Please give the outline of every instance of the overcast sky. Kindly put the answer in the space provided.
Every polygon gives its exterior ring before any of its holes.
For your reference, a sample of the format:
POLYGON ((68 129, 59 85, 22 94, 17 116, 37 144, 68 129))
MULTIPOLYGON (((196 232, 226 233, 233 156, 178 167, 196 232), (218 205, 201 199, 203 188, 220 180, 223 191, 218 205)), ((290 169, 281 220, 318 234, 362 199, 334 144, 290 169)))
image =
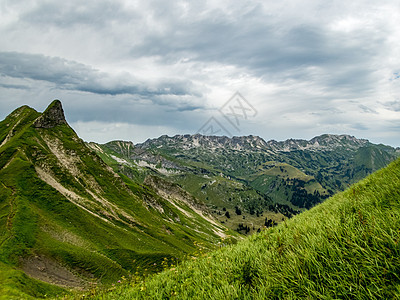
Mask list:
POLYGON ((103 143, 115 139, 131 140, 136 143, 162 135, 205 133, 224 135, 259 135, 265 139, 310 138, 324 133, 349 134, 378 143, 400 146, 400 1, 317 1, 313 0, 271 1, 190 1, 79 0, 57 1, 0 0, 0 119, 4 119, 13 109, 26 104, 42 112, 53 99, 61 99, 68 122, 84 140, 103 143))

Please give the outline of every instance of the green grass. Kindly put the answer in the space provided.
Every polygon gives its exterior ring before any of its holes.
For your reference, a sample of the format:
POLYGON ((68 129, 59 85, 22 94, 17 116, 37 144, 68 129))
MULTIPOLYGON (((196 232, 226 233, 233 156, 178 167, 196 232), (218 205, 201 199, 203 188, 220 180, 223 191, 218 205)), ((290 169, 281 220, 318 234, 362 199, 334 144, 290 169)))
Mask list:
POLYGON ((334 196, 314 208, 259 234, 252 236, 236 245, 226 247, 218 251, 203 255, 194 261, 188 261, 144 281, 116 287, 107 293, 94 293, 91 298, 98 299, 298 299, 394 299, 400 296, 400 159, 385 168, 375 173, 341 193, 334 196))
MULTIPOLYGON (((122 177, 127 179, 131 178, 138 182, 145 182, 145 178, 151 176, 155 176, 167 181, 173 182, 177 184, 186 191, 208 206, 210 213, 222 224, 232 230, 237 230, 240 224, 251 228, 248 234, 255 232, 264 226, 265 218, 264 212, 268 212, 268 206, 273 203, 266 197, 250 187, 247 184, 229 176, 221 176, 220 172, 216 172, 208 166, 202 165, 201 168, 207 168, 207 175, 201 174, 197 168, 201 163, 196 161, 191 166, 184 161, 180 162, 175 158, 165 155, 163 156, 171 162, 189 168, 182 172, 172 173, 167 175, 159 173, 156 168, 154 169, 139 167, 134 155, 135 148, 132 144, 127 142, 115 141, 104 145, 100 145, 92 143, 88 144, 98 155, 122 177), (243 215, 237 216, 233 213, 236 206, 240 207, 243 215), (231 214, 231 218, 226 218, 225 214, 228 210, 231 214), (124 162, 118 161, 117 157, 126 161, 124 162), (192 169, 195 164, 197 169, 192 169)), ((277 214, 271 217, 281 221, 283 215, 277 214)))
POLYGON ((174 199, 163 198, 154 190, 126 176, 116 176, 94 151, 90 150, 67 124, 57 124, 51 128, 36 128, 33 124, 38 116, 44 116, 27 106, 15 111, 0 124, 0 145, 7 137, 7 142, 0 147, 0 296, 25 298, 59 294, 67 289, 46 284, 26 275, 22 270, 31 270, 32 277, 39 278, 48 270, 40 271, 35 262, 36 257, 52 263, 60 270, 68 270, 81 279, 83 287, 93 282, 105 286, 110 285, 122 277, 128 277, 137 273, 141 276, 160 271, 160 265, 164 258, 176 262, 197 251, 199 244, 208 249, 215 249, 220 237, 213 230, 213 226, 184 203, 174 204, 174 199), (39 175, 38 168, 50 175, 57 184, 48 184, 39 175), (75 194, 80 197, 66 196, 66 189, 70 195, 75 194), (81 206, 76 205, 73 201, 78 201, 81 206))
MULTIPOLYGON (((188 192, 206 204, 215 218, 231 229, 236 230, 246 226, 246 231, 249 235, 263 227, 266 212, 277 213, 271 218, 277 221, 282 221, 282 216, 289 217, 293 214, 310 208, 353 183, 363 178, 372 172, 383 167, 395 158, 393 147, 369 144, 359 149, 345 139, 341 141, 342 147, 329 150, 303 150, 276 152, 251 146, 245 143, 240 150, 228 146, 214 149, 203 144, 187 149, 187 138, 178 137, 170 138, 164 136, 149 142, 147 146, 134 145, 130 142, 116 141, 101 145, 91 144, 91 146, 103 160, 119 173, 141 182, 150 174, 175 182, 188 192), (224 218, 227 210, 231 217, 235 207, 239 207, 243 215, 232 218, 224 218), (270 207, 276 204, 281 208, 277 211, 270 207), (147 167, 140 167, 140 162, 148 162, 147 167)), ((202 141, 207 144, 208 137, 199 137, 202 141)), ((304 146, 308 143, 302 140, 304 146)))
MULTIPOLYGON (((276 151, 269 146, 258 148, 251 146, 245 142, 240 150, 236 149, 232 145, 215 149, 207 146, 210 139, 215 142, 219 139, 220 143, 224 144, 228 141, 222 137, 218 138, 202 137, 186 137, 178 136, 170 138, 164 136, 149 141, 138 147, 149 150, 155 155, 160 155, 167 158, 174 157, 178 160, 180 164, 191 165, 196 167, 203 166, 205 169, 231 176, 245 181, 260 192, 265 192, 265 187, 251 183, 255 180, 254 175, 261 169, 265 168, 267 163, 272 161, 284 163, 299 171, 293 173, 298 179, 303 180, 304 175, 313 176, 320 186, 311 187, 317 189, 322 196, 321 190, 326 190, 331 195, 336 192, 342 191, 350 185, 360 180, 369 174, 385 166, 400 155, 395 149, 389 146, 379 145, 368 143, 362 147, 343 137, 336 136, 337 140, 341 139, 339 147, 335 142, 329 141, 329 135, 319 137, 319 143, 327 148, 286 151, 276 151), (187 150, 187 143, 195 139, 201 139, 200 146, 192 147, 187 150)), ((267 193, 275 201, 280 202, 282 197, 280 193, 267 193)), ((271 172, 269 177, 276 181, 282 174, 271 172)), ((278 148, 282 148, 288 141, 278 142, 278 148)), ((305 146, 308 141, 296 141, 305 146)), ((325 197, 320 197, 319 202, 323 201, 325 197)), ((289 174, 291 169, 287 169, 289 174)))
MULTIPOLYGON (((167 298, 171 296, 186 298, 225 298, 310 296, 318 298, 319 293, 341 298, 344 292, 332 280, 347 275, 363 269, 346 262, 354 257, 360 262, 362 254, 377 250, 381 239, 386 238, 384 232, 394 237, 393 241, 385 240, 384 244, 391 252, 382 252, 384 256, 368 256, 365 273, 370 277, 374 267, 392 282, 392 290, 376 291, 373 286, 368 287, 373 296, 392 296, 398 288, 396 261, 388 255, 398 252, 398 212, 393 201, 384 206, 368 204, 365 194, 375 195, 362 182, 352 196, 365 204, 363 208, 350 206, 346 192, 303 216, 247 240, 235 247, 228 246, 220 251, 209 254, 204 253, 216 248, 219 238, 211 224, 197 214, 188 204, 194 199, 186 198, 187 202, 174 199, 170 192, 183 196, 178 186, 164 181, 163 177, 150 179, 147 175, 157 171, 142 172, 133 165, 128 174, 116 176, 101 158, 88 148, 68 125, 55 122, 53 128, 36 128, 33 124, 40 114, 27 106, 16 110, 0 124, 0 143, 7 141, 0 149, 0 296, 7 298, 33 298, 60 295, 65 289, 46 284, 24 274, 22 270, 31 259, 40 257, 76 274, 87 283, 94 282, 104 288, 121 279, 125 283, 112 287, 112 292, 103 297, 114 299, 120 297, 167 298), (83 209, 74 204, 70 197, 39 178, 38 168, 44 170, 69 192, 79 195, 83 209), (373 236, 371 249, 362 244, 353 245, 354 241, 368 241, 368 233, 373 236), (342 264, 346 274, 335 273, 334 267, 342 264), (166 197, 155 191, 162 187, 166 187, 166 197), (169 269, 157 277, 150 275, 162 269, 169 269), (348 215, 361 224, 348 223, 348 215), (318 281, 311 269, 327 282, 318 281), (347 248, 335 248, 335 240, 347 248), (382 231, 388 219, 391 227, 382 231), (116 206, 101 203, 102 198, 116 206), (175 263, 188 258, 193 262, 175 263), (358 232, 358 227, 366 229, 362 234, 358 232), (320 282, 323 289, 312 286, 320 282), (347 252, 354 248, 361 253, 347 252), (152 277, 143 282, 144 275, 152 277), (127 289, 126 284, 133 284, 132 288, 127 289)), ((187 167, 198 164, 208 168, 210 178, 203 182, 204 177, 192 176, 184 184, 201 194, 201 186, 207 182, 206 193, 222 200, 221 205, 228 204, 230 194, 235 194, 236 203, 248 202, 250 193, 254 196, 252 202, 266 200, 255 191, 228 176, 218 176, 211 163, 232 171, 232 176, 239 174, 252 161, 257 166, 262 165, 263 156, 245 155, 236 161, 233 152, 215 161, 212 155, 202 163, 200 148, 193 152, 194 163, 186 163, 187 167)), ((398 191, 398 169, 395 176, 380 175, 385 180, 376 179, 378 186, 387 188, 387 200, 393 193, 393 186, 398 191)), ((119 173, 117 161, 109 159, 108 163, 119 173)), ((360 162, 371 156, 368 152, 360 156, 360 162)), ((233 217, 231 222, 237 224, 242 216, 233 217)), ((222 240, 220 245, 232 244, 232 240, 222 240)), ((373 283, 379 287, 387 287, 377 280, 373 283)), ((91 294, 101 296, 96 289, 91 294)), ((349 292, 358 290, 352 285, 349 292)))

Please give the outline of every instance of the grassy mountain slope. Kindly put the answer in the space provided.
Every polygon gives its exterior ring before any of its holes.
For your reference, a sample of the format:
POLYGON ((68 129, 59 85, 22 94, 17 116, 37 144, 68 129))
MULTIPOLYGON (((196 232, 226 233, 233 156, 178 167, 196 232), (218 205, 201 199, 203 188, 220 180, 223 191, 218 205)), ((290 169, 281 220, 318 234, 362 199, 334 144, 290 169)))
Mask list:
POLYGON ((171 157, 167 157, 137 148, 130 142, 115 141, 102 145, 91 143, 87 144, 118 174, 143 182, 149 176, 154 176, 177 185, 206 205, 210 213, 222 224, 243 234, 250 234, 264 227, 266 220, 278 222, 295 212, 286 205, 278 204, 274 205, 270 198, 262 194, 241 180, 236 179, 200 162, 194 164, 171 157))
POLYGON ((311 209, 279 225, 252 236, 236 245, 227 247, 215 252, 207 254, 193 262, 186 262, 132 287, 120 287, 109 293, 98 295, 93 298, 100 299, 167 299, 171 297, 182 299, 293 299, 301 298, 314 299, 396 299, 400 296, 400 159, 356 184, 311 209))
POLYGON ((187 164, 195 164, 200 162, 210 168, 222 172, 227 175, 247 181, 267 162, 285 163, 315 178, 325 189, 330 189, 335 192, 346 187, 371 173, 385 166, 400 154, 392 147, 373 144, 366 140, 356 138, 346 135, 331 135, 327 134, 313 138, 309 141, 291 139, 281 142, 272 141, 266 142, 259 137, 252 136, 231 138, 212 136, 190 135, 178 135, 173 137, 163 136, 157 139, 149 140, 142 144, 135 145, 142 150, 148 150, 154 154, 174 158, 179 161, 183 161, 187 164))
POLYGON ((324 135, 314 138, 309 141, 291 139, 281 142, 272 141, 266 142, 261 138, 253 136, 231 138, 214 136, 197 135, 162 136, 137 145, 130 142, 114 141, 103 145, 89 144, 118 174, 123 174, 136 180, 143 181, 148 175, 157 176, 177 184, 207 205, 215 218, 228 227, 241 233, 250 234, 261 229, 264 225, 269 226, 281 221, 299 212, 312 207, 337 192, 393 161, 399 153, 392 147, 372 144, 366 140, 356 138, 346 135, 324 135))
POLYGON ((0 123, 0 276, 0 297, 41 297, 47 294, 59 293, 64 288, 87 287, 91 284, 105 284, 114 282, 123 276, 128 276, 133 272, 150 273, 159 271, 165 258, 174 261, 196 251, 199 245, 210 250, 226 233, 226 228, 218 224, 188 197, 167 196, 160 191, 132 180, 125 176, 119 176, 90 149, 66 123, 60 101, 54 101, 42 114, 27 106, 17 109, 0 123))

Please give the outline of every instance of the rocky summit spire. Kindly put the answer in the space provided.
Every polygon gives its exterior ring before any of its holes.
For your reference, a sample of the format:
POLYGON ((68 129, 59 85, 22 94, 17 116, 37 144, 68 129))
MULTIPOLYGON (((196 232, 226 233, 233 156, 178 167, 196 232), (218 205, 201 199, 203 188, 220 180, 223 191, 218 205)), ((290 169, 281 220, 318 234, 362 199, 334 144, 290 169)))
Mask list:
POLYGON ((34 124, 35 128, 52 128, 58 125, 65 124, 67 124, 62 106, 61 101, 57 100, 54 100, 47 108, 42 114, 41 116, 37 118, 34 124))

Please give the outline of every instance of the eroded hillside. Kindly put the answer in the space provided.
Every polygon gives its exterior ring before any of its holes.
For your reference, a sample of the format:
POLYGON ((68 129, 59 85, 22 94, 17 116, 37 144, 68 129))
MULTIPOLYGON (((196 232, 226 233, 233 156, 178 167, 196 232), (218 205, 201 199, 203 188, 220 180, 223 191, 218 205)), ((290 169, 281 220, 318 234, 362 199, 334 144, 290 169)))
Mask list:
POLYGON ((42 114, 27 106, 17 109, 0 123, 0 263, 0 277, 12 275, 12 280, 1 281, 0 288, 3 295, 19 295, 39 297, 67 287, 85 287, 110 283, 133 272, 144 274, 160 271, 163 260, 174 262, 197 250, 199 246, 211 250, 221 238, 229 235, 228 229, 213 219, 203 207, 177 193, 168 194, 151 182, 141 183, 116 173, 91 149, 78 137, 65 120, 61 102, 55 100, 42 114))

